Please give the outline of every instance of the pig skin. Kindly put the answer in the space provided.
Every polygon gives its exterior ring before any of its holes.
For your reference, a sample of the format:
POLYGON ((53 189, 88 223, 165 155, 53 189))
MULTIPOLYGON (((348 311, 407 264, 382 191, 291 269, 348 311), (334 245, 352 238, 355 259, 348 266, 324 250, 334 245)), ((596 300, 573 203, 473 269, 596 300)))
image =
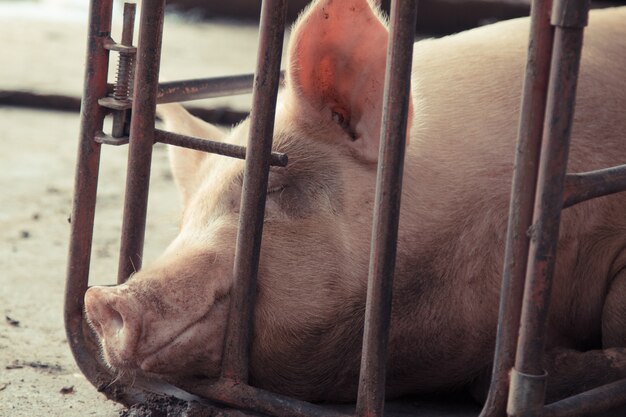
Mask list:
MULTIPOLYGON (((358 382, 373 206, 387 31, 383 19, 363 0, 314 2, 295 25, 289 46, 287 80, 278 103, 273 150, 289 154, 289 166, 271 169, 257 290, 250 374, 252 385, 310 401, 354 401, 358 382)), ((388 360, 387 397, 469 388, 481 398, 491 371, 513 162, 528 39, 529 19, 516 19, 443 38, 419 41, 414 48, 410 127, 406 157, 388 360)), ((183 149, 171 149, 171 163, 183 205, 180 233, 158 261, 137 272, 127 283, 113 288, 92 287, 85 296, 86 314, 101 342, 105 361, 118 371, 146 371, 173 376, 218 377, 228 309, 244 162, 183 149)), ((626 277, 626 194, 621 193, 583 203, 563 211, 550 316, 545 366, 549 373, 548 398, 553 399, 626 376, 626 277)), ((626 163, 626 7, 592 12, 585 36, 568 172, 583 172, 626 163)), ((245 145, 249 128, 248 120, 225 133, 189 115, 179 105, 163 105, 158 110, 171 131, 245 145)))

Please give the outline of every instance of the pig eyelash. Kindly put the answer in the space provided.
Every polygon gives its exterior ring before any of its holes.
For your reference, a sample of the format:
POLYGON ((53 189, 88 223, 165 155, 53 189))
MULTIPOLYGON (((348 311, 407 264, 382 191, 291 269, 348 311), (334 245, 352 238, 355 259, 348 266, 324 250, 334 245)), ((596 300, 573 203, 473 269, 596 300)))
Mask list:
POLYGON ((267 194, 270 194, 279 192, 285 189, 285 187, 284 185, 280 185, 280 186, 273 187, 268 189, 267 192, 267 194))

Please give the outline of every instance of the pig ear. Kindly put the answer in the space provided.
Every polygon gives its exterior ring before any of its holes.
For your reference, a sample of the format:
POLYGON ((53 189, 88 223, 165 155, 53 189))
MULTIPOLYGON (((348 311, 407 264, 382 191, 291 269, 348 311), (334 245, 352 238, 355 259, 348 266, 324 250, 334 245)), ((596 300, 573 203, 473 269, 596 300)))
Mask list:
MULTIPOLYGON (((206 158, 206 153, 176 146, 168 146, 170 163, 174 179, 179 191, 183 205, 186 206, 190 198, 196 190, 199 184, 200 180, 198 172, 201 164, 206 158)), ((157 107, 157 114, 164 123, 165 130, 185 135, 214 140, 219 140, 224 137, 224 133, 216 127, 193 116, 179 104, 162 104, 157 107)))
POLYGON ((323 117, 334 120, 344 131, 343 141, 366 161, 375 162, 378 156, 388 37, 388 32, 380 17, 372 8, 367 0, 320 0, 308 9, 295 24, 289 48, 289 66, 287 81, 294 94, 296 102, 303 100, 323 117))

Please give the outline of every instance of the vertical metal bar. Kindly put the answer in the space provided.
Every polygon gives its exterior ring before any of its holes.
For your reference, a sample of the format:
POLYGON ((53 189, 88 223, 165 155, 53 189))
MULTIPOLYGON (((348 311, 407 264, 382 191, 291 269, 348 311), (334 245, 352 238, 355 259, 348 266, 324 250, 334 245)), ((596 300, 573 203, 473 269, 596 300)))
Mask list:
POLYGON ((144 238, 152 152, 154 140, 154 126, 163 24, 165 0, 143 0, 142 5, 133 98, 133 111, 130 129, 130 137, 122 235, 118 275, 118 283, 124 283, 132 273, 141 268, 144 238))
POLYGON ((539 415, 544 404, 546 376, 542 365, 553 275, 555 263, 564 184, 568 158, 571 129, 573 121, 577 82, 583 39, 583 30, 586 25, 590 0, 557 0, 552 15, 552 23, 556 26, 547 102, 547 108, 539 172, 539 178, 531 236, 530 251, 524 293, 520 331, 517 347, 515 366, 512 374, 507 413, 512 416, 524 416, 539 415))
POLYGON ((222 367, 222 377, 243 382, 248 380, 249 345, 252 332, 252 317, 255 301, 256 281, 258 268, 265 207, 266 192, 273 133, 277 92, 279 84, 282 48, 286 15, 286 0, 264 0, 261 11, 260 36, 254 84, 252 109, 239 221, 239 226, 233 272, 234 281, 231 293, 229 320, 222 367))
POLYGON ((357 415, 363 417, 368 416, 382 416, 384 407, 386 359, 391 310, 392 287, 394 274, 403 171, 410 92, 411 71, 416 22, 417 0, 393 1, 391 8, 391 23, 387 56, 382 123, 371 247, 366 306, 363 348, 357 405, 357 415))
POLYGON ((533 210, 545 111, 554 30, 550 22, 550 11, 553 0, 533 0, 531 10, 529 42, 514 168, 514 173, 510 201, 508 227, 500 301, 499 319, 491 383, 487 400, 480 417, 491 417, 500 416, 505 413, 509 382, 509 372, 514 364, 528 254, 529 239, 526 233, 532 222, 533 210))
POLYGON ((83 298, 88 285, 100 156, 101 145, 94 140, 96 134, 102 130, 105 111, 98 104, 98 99, 106 96, 109 53, 103 46, 110 36, 112 13, 112 0, 92 0, 90 4, 90 14, 85 71, 85 78, 81 111, 79 143, 75 176, 73 204, 71 219, 71 229, 65 297, 64 315, 67 338, 75 358, 83 373, 91 380, 97 371, 96 362, 84 348, 82 326, 83 298))
POLYGON ((123 16, 123 29, 120 43, 127 46, 131 46, 133 42, 134 32, 134 26, 136 11, 136 3, 124 3, 123 16))

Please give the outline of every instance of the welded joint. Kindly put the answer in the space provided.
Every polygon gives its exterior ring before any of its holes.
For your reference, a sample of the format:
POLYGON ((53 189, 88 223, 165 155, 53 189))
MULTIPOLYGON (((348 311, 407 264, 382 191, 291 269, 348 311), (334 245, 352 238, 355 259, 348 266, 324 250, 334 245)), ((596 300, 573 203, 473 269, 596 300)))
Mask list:
POLYGON ((581 29, 587 26, 588 22, 588 17, 590 5, 590 0, 554 0, 551 15, 551 24, 558 27, 565 28, 581 29))
POLYGON ((507 415, 510 417, 528 417, 541 415, 541 411, 544 406, 547 377, 547 371, 540 375, 533 375, 520 372, 513 368, 510 375, 510 383, 509 394, 507 404, 507 415))

